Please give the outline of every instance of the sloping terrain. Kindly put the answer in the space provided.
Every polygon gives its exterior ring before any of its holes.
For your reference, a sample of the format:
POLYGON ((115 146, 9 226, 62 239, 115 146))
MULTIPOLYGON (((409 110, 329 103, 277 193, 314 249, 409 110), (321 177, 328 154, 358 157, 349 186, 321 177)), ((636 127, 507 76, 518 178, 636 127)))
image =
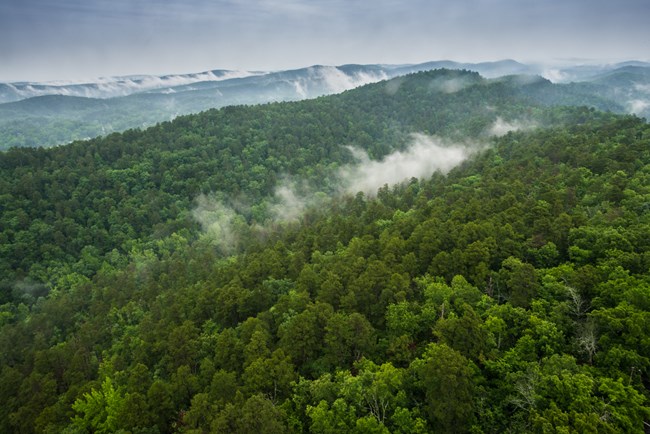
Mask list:
POLYGON ((335 432, 642 432, 649 421, 650 227, 650 127, 641 119, 582 108, 560 108, 534 102, 535 86, 555 87, 551 83, 483 79, 476 73, 441 70, 416 74, 315 100, 250 107, 232 107, 179 118, 144 131, 132 131, 52 149, 15 149, 0 155, 1 242, 4 305, 0 309, 0 432, 222 432, 226 433, 335 432), (372 167, 387 171, 403 166, 405 182, 363 194, 344 182, 350 173, 370 174, 372 167), (463 160, 409 180, 415 165, 401 165, 413 149, 418 160, 450 158, 447 150, 463 149, 463 160), (311 196, 320 198, 314 206, 297 204, 311 196), (439 144, 429 148, 417 145, 417 140, 439 144), (299 212, 279 218, 278 210, 299 212))

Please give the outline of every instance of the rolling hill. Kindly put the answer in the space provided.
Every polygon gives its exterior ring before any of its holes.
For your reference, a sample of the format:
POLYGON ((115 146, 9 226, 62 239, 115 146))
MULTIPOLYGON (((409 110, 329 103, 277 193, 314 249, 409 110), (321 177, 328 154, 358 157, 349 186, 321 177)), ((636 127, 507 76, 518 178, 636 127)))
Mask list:
MULTIPOLYGON (((526 65, 510 60, 477 64, 439 61, 413 65, 369 65, 317 66, 289 71, 265 72, 245 72, 217 70, 194 74, 170 76, 149 76, 108 79, 95 83, 47 85, 34 83, 0 84, 0 94, 6 103, 0 105, 0 150, 12 147, 46 147, 107 134, 132 128, 142 128, 186 114, 232 105, 247 105, 271 102, 300 100, 341 92, 366 84, 424 70, 444 68, 475 71, 488 78, 542 74, 545 69, 532 65, 526 65)), ((564 69, 555 74, 574 81, 564 83, 562 95, 555 91, 553 96, 537 94, 539 101, 552 104, 584 105, 620 113, 632 112, 647 118, 650 107, 648 65, 638 62, 629 64, 564 69), (636 68, 631 76, 630 68, 636 68)))
POLYGON ((0 432, 266 433, 389 432, 642 432, 649 422, 650 334, 649 218, 650 128, 643 119, 580 107, 555 106, 557 101, 578 96, 612 104, 588 92, 567 97, 566 86, 519 75, 489 80, 469 71, 436 70, 417 73, 310 100, 214 109, 164 122, 142 131, 132 130, 54 148, 14 148, 0 155, 0 432))

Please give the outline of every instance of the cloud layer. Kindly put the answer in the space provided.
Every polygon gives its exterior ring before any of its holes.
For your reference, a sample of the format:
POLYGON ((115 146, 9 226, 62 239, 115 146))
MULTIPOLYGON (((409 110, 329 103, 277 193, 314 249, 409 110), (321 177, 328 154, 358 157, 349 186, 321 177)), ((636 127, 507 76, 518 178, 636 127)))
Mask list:
POLYGON ((5 85, 13 94, 12 100, 16 100, 45 95, 60 95, 95 98, 109 98, 129 95, 135 93, 192 84, 202 82, 214 82, 237 78, 241 78, 260 74, 246 71, 227 71, 209 71, 198 73, 157 76, 152 75, 123 77, 110 77, 97 79, 89 82, 59 81, 36 83, 6 83, 5 85))

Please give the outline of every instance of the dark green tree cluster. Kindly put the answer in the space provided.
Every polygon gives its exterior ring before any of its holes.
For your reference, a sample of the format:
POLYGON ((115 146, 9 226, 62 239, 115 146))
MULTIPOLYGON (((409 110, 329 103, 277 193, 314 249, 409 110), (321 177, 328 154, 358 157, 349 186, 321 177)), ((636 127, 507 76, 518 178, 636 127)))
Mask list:
MULTIPOLYGON (((94 253, 81 241, 79 251, 69 251, 68 267, 91 267, 60 272, 48 295, 49 281, 23 280, 18 287, 33 300, 15 297, 0 307, 0 432, 263 433, 590 432, 643 432, 650 420, 650 241, 650 128, 643 120, 580 109, 545 111, 543 115, 557 125, 530 132, 509 133, 451 172, 380 189, 374 198, 361 194, 332 198, 328 205, 307 211, 297 224, 282 227, 262 240, 249 240, 239 254, 227 258, 207 239, 192 235, 197 228, 176 216, 179 227, 153 237, 146 214, 141 227, 125 233, 124 246, 109 244, 94 253)), ((145 140, 164 132, 201 130, 201 123, 238 112, 243 134, 269 133, 282 111, 291 120, 302 103, 226 110, 180 120, 151 130, 71 146, 68 152, 79 152, 78 167, 116 152, 113 168, 130 184, 119 184, 133 203, 164 189, 152 180, 159 172, 143 169, 148 160, 123 155, 149 155, 145 140), (147 189, 148 181, 157 186, 146 197, 133 194, 147 189)), ((3 169, 36 173, 61 150, 6 153, 3 169)), ((200 172, 182 172, 187 157, 168 167, 176 171, 170 182, 198 184, 198 189, 178 190, 190 195, 202 192, 200 172)), ((323 154, 292 170, 290 165, 303 148, 297 144, 283 169, 305 175, 322 160, 336 162, 349 158, 339 149, 341 160, 323 154)), ((160 140, 157 151, 164 156, 164 145, 190 153, 192 140, 183 133, 174 144, 160 140)), ((310 102, 327 114, 326 105, 346 97, 354 114, 354 92, 310 102)), ((401 124, 419 128, 415 96, 413 114, 399 114, 401 124)), ((400 86, 416 95, 428 81, 406 80, 400 86)), ((377 105, 383 88, 369 87, 369 106, 377 105)), ((93 181, 70 182, 93 195, 93 181)), ((378 139, 370 152, 381 156, 388 151, 378 139)), ((12 191, 6 202, 32 203, 12 191)), ((342 124, 344 132, 363 131, 364 125, 342 124)), ((337 124, 335 118, 324 121, 322 137, 337 124)), ((230 118, 213 128, 239 128, 230 118)), ((207 153, 197 164, 222 160, 207 153)), ((435 96, 421 92, 423 108, 435 96)), ((232 155, 254 152, 248 143, 232 155)), ((312 152, 336 152, 336 144, 312 152)), ((251 196, 263 199, 268 192, 262 188, 251 196)), ((123 221, 135 225, 137 211, 123 221)), ((191 199, 176 205, 187 212, 191 199)), ((322 115, 305 109, 305 119, 322 115)), ((14 249, 15 237, 3 245, 14 249)), ((99 212, 90 205, 81 213, 99 212)), ((7 260, 23 255, 14 250, 7 260)))

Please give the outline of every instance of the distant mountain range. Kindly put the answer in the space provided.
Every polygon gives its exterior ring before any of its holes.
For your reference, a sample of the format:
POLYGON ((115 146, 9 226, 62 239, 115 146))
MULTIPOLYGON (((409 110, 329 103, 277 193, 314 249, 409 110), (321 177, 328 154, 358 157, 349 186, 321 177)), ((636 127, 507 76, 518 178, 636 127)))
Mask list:
POLYGON ((60 95, 93 98, 111 98, 125 96, 135 93, 152 90, 162 90, 193 83, 202 82, 220 81, 235 78, 241 78, 260 73, 243 71, 213 70, 199 73, 157 76, 149 75, 101 78, 91 82, 28 82, 0 83, 0 103, 13 102, 34 97, 48 95, 60 95))
POLYGON ((300 69, 272 72, 215 70, 190 74, 104 78, 88 83, 36 82, 0 83, 0 150, 15 146, 50 146, 133 128, 144 127, 182 115, 230 105, 254 104, 305 99, 341 92, 363 85, 420 71, 445 68, 470 70, 492 79, 505 76, 526 76, 544 83, 558 83, 562 92, 552 91, 553 96, 545 95, 543 89, 536 92, 534 98, 550 104, 591 105, 601 109, 633 113, 650 118, 650 63, 634 61, 607 65, 575 65, 551 68, 508 60, 474 63, 461 63, 450 61, 435 61, 412 65, 357 65, 327 66, 318 65, 300 69))

